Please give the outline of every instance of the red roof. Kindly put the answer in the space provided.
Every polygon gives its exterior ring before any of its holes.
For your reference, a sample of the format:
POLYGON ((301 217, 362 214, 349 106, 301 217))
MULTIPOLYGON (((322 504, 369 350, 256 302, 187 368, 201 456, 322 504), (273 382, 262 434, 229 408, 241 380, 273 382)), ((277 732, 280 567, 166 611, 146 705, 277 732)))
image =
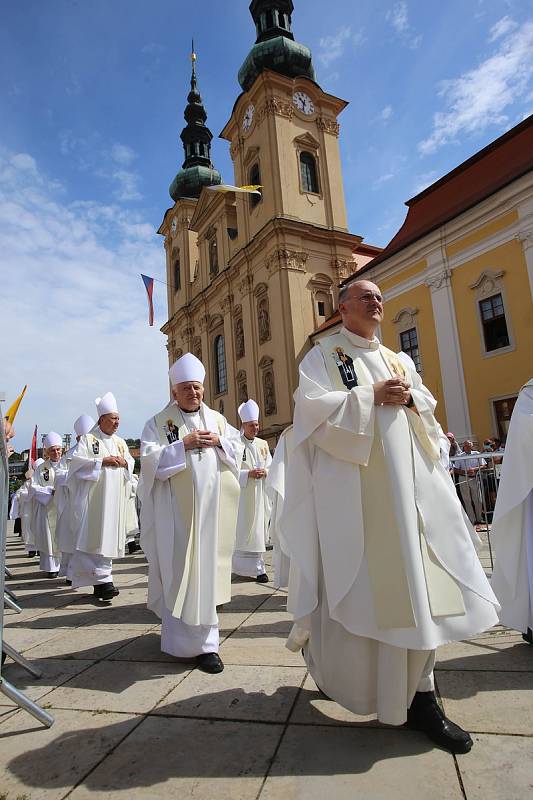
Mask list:
POLYGON ((386 247, 372 262, 362 268, 362 272, 376 265, 493 194, 505 186, 533 169, 533 114, 507 132, 406 203, 409 210, 403 225, 386 247))

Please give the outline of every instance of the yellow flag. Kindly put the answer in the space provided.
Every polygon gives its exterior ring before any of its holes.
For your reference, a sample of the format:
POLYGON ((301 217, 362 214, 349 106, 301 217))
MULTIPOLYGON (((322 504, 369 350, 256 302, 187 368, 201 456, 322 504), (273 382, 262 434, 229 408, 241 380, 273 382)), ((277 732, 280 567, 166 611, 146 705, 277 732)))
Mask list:
POLYGON ((28 385, 25 385, 21 393, 11 406, 9 408, 5 415, 5 419, 12 424, 14 421, 20 405, 26 391, 28 385))

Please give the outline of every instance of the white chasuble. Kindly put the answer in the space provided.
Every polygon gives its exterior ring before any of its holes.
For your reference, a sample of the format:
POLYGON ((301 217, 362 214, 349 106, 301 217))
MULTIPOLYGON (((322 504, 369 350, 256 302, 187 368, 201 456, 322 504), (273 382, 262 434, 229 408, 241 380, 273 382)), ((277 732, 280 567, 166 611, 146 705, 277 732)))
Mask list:
POLYGON ((533 380, 529 380, 520 392, 511 417, 496 504, 494 512, 491 534, 495 563, 491 584, 501 605, 500 619, 502 623, 524 633, 533 626, 533 380))
POLYGON ((54 490, 55 481, 66 474, 66 464, 62 459, 57 462, 53 462, 47 459, 34 471, 31 481, 30 493, 32 500, 32 513, 31 528, 36 548, 44 556, 59 556, 60 552, 56 539, 56 527, 58 511, 54 490))
POLYGON ((71 550, 108 559, 123 557, 128 530, 128 503, 130 498, 134 461, 129 452, 126 442, 116 434, 106 435, 97 425, 91 432, 80 437, 71 461, 67 480, 70 533, 72 537, 71 550), (128 467, 102 467, 102 459, 109 456, 120 456, 126 460, 128 467))
POLYGON ((285 496, 285 485, 287 472, 290 466, 290 460, 292 448, 293 427, 292 425, 284 429, 277 443, 272 462, 266 482, 265 489, 271 501, 270 534, 271 543, 273 548, 272 565, 274 573, 273 584, 275 588, 287 588, 289 581, 290 560, 288 556, 283 550, 280 534, 280 520, 282 516, 285 496))
POLYGON ((161 617, 165 608, 176 618, 189 626, 212 626, 218 623, 216 606, 231 600, 231 566, 240 489, 238 479, 242 450, 239 432, 228 423, 223 416, 202 404, 198 412, 187 413, 180 410, 176 403, 171 402, 166 408, 146 423, 141 440, 141 478, 138 491, 141 501, 141 543, 149 563, 148 606, 161 617), (182 438, 194 429, 208 430, 219 435, 220 447, 185 450, 182 438))
POLYGON ((294 444, 280 528, 283 548, 291 558, 290 609, 305 630, 305 620, 318 605, 318 584, 323 580, 330 616, 351 633, 400 647, 428 651, 443 643, 470 636, 495 624, 497 603, 476 554, 457 495, 440 460, 439 428, 433 414, 435 402, 415 371, 403 366, 397 357, 375 340, 370 342, 343 329, 340 334, 324 338, 301 363, 294 422, 294 444), (372 384, 391 377, 396 373, 408 378, 416 412, 401 406, 375 406, 372 384), (293 561, 297 571, 292 577, 293 561))
POLYGON ((258 468, 265 469, 268 473, 272 460, 267 442, 257 437, 252 440, 247 439, 243 433, 241 440, 244 448, 239 480, 241 488, 235 546, 236 550, 245 553, 263 553, 266 549, 271 508, 271 504, 265 489, 265 479, 257 479, 249 478, 248 474, 250 470, 258 468))

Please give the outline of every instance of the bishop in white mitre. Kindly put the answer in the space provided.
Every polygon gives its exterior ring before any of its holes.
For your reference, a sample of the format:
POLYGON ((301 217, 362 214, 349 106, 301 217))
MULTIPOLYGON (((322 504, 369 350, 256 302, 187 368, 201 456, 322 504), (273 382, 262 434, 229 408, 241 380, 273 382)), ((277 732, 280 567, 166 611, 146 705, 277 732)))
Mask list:
POLYGON ((29 494, 32 502, 32 510, 31 529, 36 548, 40 554, 40 569, 50 578, 57 577, 60 566, 60 551, 56 539, 56 527, 58 512, 62 510, 55 501, 55 484, 59 484, 66 475, 67 469, 66 463, 62 459, 62 436, 52 431, 44 438, 45 459, 33 472, 29 494))
POLYGON ((512 413, 506 444, 501 476, 493 518, 491 537, 495 562, 491 585, 501 605, 500 620, 504 625, 522 632, 524 640, 533 645, 533 423, 533 378, 521 389, 512 413))
MULTIPOLYGON (((66 583, 71 586, 71 581, 68 575, 70 560, 75 547, 75 538, 72 526, 72 506, 70 502, 68 471, 61 479, 58 485, 56 480, 56 499, 60 499, 61 512, 58 516, 56 530, 57 545, 61 552, 61 563, 59 575, 66 578, 66 583)), ((64 455, 64 461, 69 469, 74 453, 82 435, 89 433, 94 427, 96 423, 89 415, 83 414, 75 420, 73 427, 76 437, 76 443, 64 455)))
POLYGON ((268 582, 264 559, 269 533, 271 503, 265 489, 265 482, 272 459, 267 442, 257 436, 259 429, 259 406, 253 399, 249 399, 246 403, 242 403, 237 410, 242 423, 241 439, 243 447, 243 453, 239 481, 241 488, 232 570, 234 574, 254 578, 261 583, 268 582))
POLYGON ((68 483, 71 531, 73 536, 72 553, 69 564, 67 576, 73 587, 94 586, 94 596, 97 601, 109 601, 120 592, 113 584, 112 571, 112 560, 123 557, 128 533, 128 508, 134 464, 126 442, 116 433, 120 423, 120 416, 115 396, 109 391, 104 396, 95 400, 99 421, 89 432, 81 435, 69 466, 68 483))
POLYGON ((200 670, 211 673, 222 672, 223 664, 218 654, 219 642, 217 607, 231 600, 231 562, 234 546, 239 494, 238 480, 242 449, 239 433, 224 417, 203 403, 205 368, 192 353, 186 353, 169 369, 173 400, 145 424, 141 440, 141 477, 139 491, 141 502, 141 543, 149 563, 148 605, 161 619, 161 650, 179 658, 196 660, 200 670))
POLYGON ((394 353, 381 345, 374 334, 383 317, 382 297, 376 284, 361 279, 343 288, 338 299, 343 326, 338 333, 322 338, 302 361, 294 417, 293 446, 280 527, 283 549, 290 557, 289 609, 296 620, 287 644, 294 650, 302 648, 312 677, 325 694, 359 715, 376 713, 380 721, 421 730, 437 744, 453 752, 468 752, 473 743, 468 733, 446 718, 436 701, 432 676, 437 646, 469 637, 496 624, 498 603, 481 567, 454 488, 440 460, 439 428, 434 415, 435 401, 414 369, 404 366, 394 353))

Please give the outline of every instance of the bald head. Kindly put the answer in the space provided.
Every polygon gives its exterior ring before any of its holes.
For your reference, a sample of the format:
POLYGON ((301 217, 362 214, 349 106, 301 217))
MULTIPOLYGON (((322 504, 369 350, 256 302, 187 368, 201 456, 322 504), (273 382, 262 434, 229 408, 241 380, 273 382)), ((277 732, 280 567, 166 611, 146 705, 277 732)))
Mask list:
POLYGON ((371 339, 375 336, 375 332, 383 318, 383 299, 378 286, 369 280, 357 280, 342 288, 339 294, 338 308, 345 328, 350 331, 367 339, 371 339))

